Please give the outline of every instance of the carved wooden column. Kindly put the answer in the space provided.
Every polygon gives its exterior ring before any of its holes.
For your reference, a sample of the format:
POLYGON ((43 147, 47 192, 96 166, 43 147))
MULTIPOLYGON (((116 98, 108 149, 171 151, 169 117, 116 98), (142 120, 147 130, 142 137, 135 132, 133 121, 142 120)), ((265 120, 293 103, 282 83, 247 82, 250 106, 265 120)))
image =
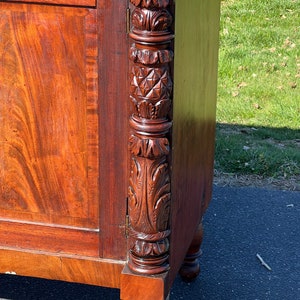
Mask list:
POLYGON ((172 22, 172 17, 168 9, 169 0, 130 0, 134 7, 131 17, 131 29, 129 35, 133 42, 130 49, 131 68, 130 89, 130 99, 132 107, 129 123, 130 129, 129 145, 131 154, 131 160, 128 204, 129 214, 129 232, 130 244, 128 265, 131 271, 148 275, 161 273, 168 270, 169 244, 170 227, 169 223, 170 205, 171 200, 168 155, 170 150, 168 134, 172 124, 169 118, 169 112, 171 107, 172 81, 170 70, 170 63, 173 59, 173 53, 169 46, 174 36, 169 29, 172 22))

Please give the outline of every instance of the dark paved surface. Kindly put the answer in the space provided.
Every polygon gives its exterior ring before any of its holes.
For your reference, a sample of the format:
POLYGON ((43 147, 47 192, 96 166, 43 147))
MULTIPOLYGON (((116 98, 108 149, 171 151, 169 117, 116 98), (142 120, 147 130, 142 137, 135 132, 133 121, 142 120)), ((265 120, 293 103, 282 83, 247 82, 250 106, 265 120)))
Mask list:
MULTIPOLYGON (((223 300, 300 300, 300 192, 274 191, 251 188, 243 188, 215 187, 213 199, 205 218, 205 238, 203 243, 202 270, 200 277, 192 283, 184 283, 177 277, 171 292, 170 300, 192 300, 196 299, 223 300), (264 267, 257 258, 255 254, 259 254, 272 269, 271 271, 264 267)), ((68 300, 119 299, 119 291, 117 290, 63 282, 19 277, 8 275, 0 275, 0 298, 19 300, 35 299, 48 300, 68 300)))

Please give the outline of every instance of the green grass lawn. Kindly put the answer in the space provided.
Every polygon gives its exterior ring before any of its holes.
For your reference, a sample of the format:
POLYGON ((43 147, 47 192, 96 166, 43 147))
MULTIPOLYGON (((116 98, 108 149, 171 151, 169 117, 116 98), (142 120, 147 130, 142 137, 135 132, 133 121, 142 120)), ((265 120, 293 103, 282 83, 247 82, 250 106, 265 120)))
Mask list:
POLYGON ((266 177, 287 178, 291 177, 300 179, 300 88, 299 84, 300 72, 300 0, 224 0, 221 6, 221 16, 218 89, 216 155, 216 167, 220 172, 239 174, 258 174, 266 177))

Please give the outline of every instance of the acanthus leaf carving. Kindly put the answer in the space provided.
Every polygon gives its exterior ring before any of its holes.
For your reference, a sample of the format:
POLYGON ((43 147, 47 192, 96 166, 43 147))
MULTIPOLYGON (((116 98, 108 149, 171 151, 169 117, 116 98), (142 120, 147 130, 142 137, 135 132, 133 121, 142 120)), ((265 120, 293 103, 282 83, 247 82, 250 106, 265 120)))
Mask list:
POLYGON ((129 122, 130 126, 129 145, 131 160, 128 196, 129 231, 129 259, 128 266, 134 272, 146 274, 157 274, 168 270, 170 224, 169 220, 170 216, 171 198, 170 170, 167 157, 170 151, 170 143, 167 136, 172 124, 169 118, 173 85, 170 68, 170 64, 173 59, 173 51, 169 48, 174 35, 169 31, 172 21, 172 16, 167 9, 170 0, 130 0, 135 7, 131 16, 131 31, 128 36, 134 41, 129 51, 129 56, 131 60, 130 85, 130 100, 132 107, 129 122))
POLYGON ((130 0, 130 2, 136 6, 140 6, 148 8, 166 8, 169 4, 170 0, 130 0))
POLYGON ((136 156, 140 156, 151 159, 158 158, 169 154, 170 148, 168 139, 164 137, 160 138, 140 138, 134 135, 131 135, 129 139, 129 146, 132 154, 136 156))
POLYGON ((146 233, 154 233, 165 230, 167 229, 169 216, 170 198, 170 183, 168 166, 165 157, 156 160, 146 159, 142 157, 134 157, 132 160, 131 174, 129 190, 129 210, 131 218, 131 224, 135 230, 139 229, 139 231, 146 233))
POLYGON ((168 112, 170 111, 171 103, 170 99, 163 99, 158 102, 153 104, 153 103, 145 99, 140 101, 132 97, 131 96, 131 101, 133 106, 133 110, 134 114, 141 118, 150 119, 158 119, 162 118, 167 115, 168 112))
POLYGON ((130 49, 130 58, 136 63, 140 63, 144 65, 148 65, 163 64, 171 62, 173 59, 173 53, 171 50, 167 49, 161 49, 156 50, 148 49, 137 49, 134 44, 130 49))
POLYGON ((171 208, 170 203, 171 205, 171 195, 172 194, 168 193, 159 198, 158 200, 155 207, 154 214, 154 220, 157 225, 158 230, 163 230, 163 228, 167 228, 169 225, 169 216, 171 208))
POLYGON ((154 10, 154 11, 142 8, 136 8, 132 14, 132 24, 135 30, 136 29, 141 30, 145 30, 151 32, 162 31, 166 31, 168 28, 172 23, 172 16, 169 12, 169 11, 164 9, 162 10, 154 10))
POLYGON ((132 248, 132 252, 136 255, 142 257, 160 256, 163 255, 168 252, 169 248, 169 241, 166 239, 161 239, 163 240, 159 240, 154 243, 150 243, 144 240, 137 240, 134 244, 132 248))

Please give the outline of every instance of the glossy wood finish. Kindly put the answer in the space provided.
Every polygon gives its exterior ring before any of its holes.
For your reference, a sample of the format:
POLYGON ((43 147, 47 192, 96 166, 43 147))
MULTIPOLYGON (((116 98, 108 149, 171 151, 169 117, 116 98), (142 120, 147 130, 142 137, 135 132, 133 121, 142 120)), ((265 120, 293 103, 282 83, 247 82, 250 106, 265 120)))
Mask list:
POLYGON ((179 273, 184 280, 188 281, 192 281, 199 275, 200 271, 200 266, 199 259, 202 253, 201 248, 201 246, 203 238, 203 227, 202 220, 198 227, 194 236, 191 244, 188 250, 182 265, 179 271, 179 273))
POLYGON ((101 243, 100 256, 106 258, 127 260, 127 242, 125 234, 126 204, 128 185, 128 117, 128 99, 129 95, 128 68, 129 61, 128 56, 128 42, 126 28, 126 10, 128 6, 127 1, 106 0, 98 1, 98 15, 97 30, 99 35, 98 42, 100 48, 98 60, 99 66, 99 120, 100 142, 100 174, 99 178, 101 203, 100 206, 100 238, 101 243))
POLYGON ((8 249, 1 247, 0 252, 0 273, 6 273, 24 276, 31 276, 56 280, 61 280, 71 282, 75 282, 115 288, 120 288, 120 276, 125 262, 114 260, 92 258, 86 256, 74 255, 70 256, 57 254, 48 252, 36 251, 21 249, 17 250, 13 249, 8 249))
POLYGON ((42 251, 50 251, 54 253, 77 254, 98 257, 99 255, 99 231, 97 230, 93 231, 85 229, 70 228, 63 226, 61 227, 43 223, 38 224, 25 222, 22 220, 5 221, 3 219, 0 223, 0 234, 1 246, 8 247, 28 249, 38 249, 42 251))
MULTIPOLYGON (((26 243, 26 247, 35 249, 34 233, 39 237, 48 231, 50 235, 54 226, 58 229, 66 228, 66 236, 72 236, 68 232, 74 232, 74 239, 81 230, 93 234, 99 230, 99 184, 97 179, 99 171, 99 163, 98 102, 98 91, 97 38, 95 28, 96 12, 85 9, 62 8, 30 5, 0 3, 1 17, 0 22, 1 40, 0 51, 1 61, 0 78, 1 98, 0 115, 2 120, 0 130, 0 159, 1 163, 0 184, 0 211, 2 232, 9 232, 12 222, 26 243)), ((6 246, 21 246, 13 235, 8 235, 5 241, 6 246)), ((89 252, 97 256, 99 251, 98 239, 94 237, 89 252)), ((44 250, 49 246, 49 241, 41 239, 39 243, 44 250)), ((69 253, 69 249, 64 250, 63 240, 68 238, 61 236, 60 251, 69 253)), ((79 238, 72 241, 80 244, 83 238, 79 238)), ((83 251, 86 245, 82 245, 83 251)))
MULTIPOLYGON (((97 3, 97 0, 11 0, 8 2, 27 3, 31 3, 55 5, 73 6, 86 7, 95 7, 97 3)), ((98 0, 100 1, 102 0, 98 0)))
POLYGON ((188 250, 187 262, 191 262, 199 252, 200 240, 196 230, 211 197, 216 91, 219 1, 149 0, 118 1, 114 0, 38 0, 29 2, 25 1, 0 2, 0 260, 0 272, 13 272, 17 274, 121 288, 121 299, 165 299, 188 250), (131 10, 130 23, 126 22, 128 4, 131 10), (173 43, 173 29, 176 37, 173 43))
MULTIPOLYGON (((39 234, 53 234, 56 228, 66 228, 66 237, 61 236, 59 251, 69 253, 71 247, 85 254, 111 258, 126 258, 125 217, 127 190, 127 102, 113 100, 127 98, 127 47, 125 18, 120 19, 116 11, 125 12, 127 6, 125 2, 106 1, 100 3, 99 10, 80 8, 14 4, 1 3, 1 33, 2 67, 0 71, 1 85, 1 94, 6 99, 0 110, 3 121, 0 131, 1 179, 1 219, 10 226, 12 222, 20 222, 21 233, 32 232, 26 241, 26 246, 35 249, 37 244, 32 237, 33 231, 41 248, 51 250, 53 243, 39 241, 39 234), (87 250, 83 235, 92 242, 87 250), (63 249, 64 240, 70 240, 70 246, 63 249), (118 137, 115 144, 110 142, 113 136, 118 137), (119 206, 114 205, 115 198, 120 202, 119 206), (118 72, 121 64, 124 72, 118 72), (119 88, 115 89, 115 80, 119 88), (102 28, 110 28, 109 32, 102 28), (74 241, 78 246, 71 245, 74 241)), ((12 238, 11 243, 6 239, 5 246, 14 246, 17 240, 12 238)))
POLYGON ((123 270, 121 276, 121 285, 120 287, 121 291, 120 298, 123 300, 130 300, 134 299, 137 300, 151 300, 153 299, 158 300, 162 300, 167 298, 169 293, 168 278, 168 274, 167 272, 154 276, 149 276, 141 274, 135 274, 126 266, 123 270))
POLYGON ((128 266, 134 272, 151 275, 168 271, 169 267, 168 261, 169 251, 170 219, 171 194, 170 187, 170 170, 167 158, 170 151, 170 143, 167 136, 172 125, 169 115, 171 104, 171 97, 173 85, 169 66, 173 59, 173 51, 169 48, 174 35, 169 28, 172 23, 172 16, 168 10, 170 1, 131 1, 134 5, 131 17, 131 30, 129 35, 133 42, 130 48, 131 68, 130 97, 132 108, 129 123, 131 128, 129 140, 131 156, 131 167, 128 202, 129 214, 129 233, 130 241, 129 262, 128 266))
POLYGON ((193 240, 196 230, 208 205, 211 198, 213 171, 216 94, 217 85, 218 37, 220 1, 216 0, 197 0, 181 1, 176 0, 175 39, 174 80, 173 115, 172 148, 172 213, 170 261, 170 279, 172 283, 193 240))

